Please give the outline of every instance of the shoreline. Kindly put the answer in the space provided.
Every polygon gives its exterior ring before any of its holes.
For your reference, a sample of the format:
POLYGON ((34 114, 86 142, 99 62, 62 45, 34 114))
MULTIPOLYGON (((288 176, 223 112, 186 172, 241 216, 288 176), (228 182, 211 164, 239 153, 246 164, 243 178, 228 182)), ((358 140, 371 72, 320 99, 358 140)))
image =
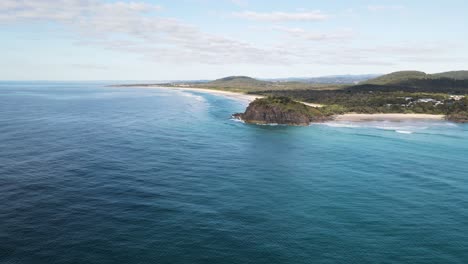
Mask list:
MULTIPOLYGON (((338 115, 333 118, 332 122, 340 121, 349 122, 360 122, 383 121, 397 122, 406 121, 445 121, 446 119, 445 115, 421 114, 387 113, 365 114, 347 113, 346 114, 338 115)), ((249 103, 258 98, 262 98, 265 96, 257 95, 252 95, 235 92, 203 88, 187 87, 170 87, 155 85, 144 85, 140 86, 113 86, 120 88, 127 88, 131 87, 133 88, 156 89, 166 89, 188 91, 207 93, 222 96, 249 103)), ((301 103, 311 107, 322 107, 322 105, 310 103, 300 102, 301 103)))
POLYGON ((218 95, 250 103, 251 102, 258 98, 262 98, 265 96, 257 95, 252 95, 235 92, 218 90, 212 89, 203 88, 187 87, 171 87, 156 85, 144 85, 140 86, 134 85, 136 86, 111 86, 117 88, 128 88, 151 89, 163 89, 176 90, 189 91, 207 93, 215 95, 218 95))
POLYGON ((262 98, 265 96, 257 95, 252 95, 234 92, 218 90, 202 88, 184 87, 178 87, 174 88, 168 87, 157 87, 160 88, 164 88, 178 90, 183 90, 187 91, 200 92, 207 93, 215 95, 220 95, 225 97, 232 98, 238 100, 244 101, 248 103, 252 102, 253 101, 258 98, 262 98))
POLYGON ((445 115, 420 114, 388 113, 366 114, 348 113, 347 114, 339 115, 335 116, 334 121, 359 122, 382 121, 398 122, 405 121, 445 121, 445 115))

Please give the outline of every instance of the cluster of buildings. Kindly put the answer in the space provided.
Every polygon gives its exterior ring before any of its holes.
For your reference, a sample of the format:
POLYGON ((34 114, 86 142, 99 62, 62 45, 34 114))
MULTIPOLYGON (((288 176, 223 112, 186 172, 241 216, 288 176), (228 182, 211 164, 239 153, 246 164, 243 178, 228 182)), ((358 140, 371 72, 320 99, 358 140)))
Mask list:
POLYGON ((458 101, 464 98, 466 96, 458 95, 452 95, 451 94, 450 99, 457 101, 458 101))
MULTIPOLYGON (((432 98, 425 98, 415 99, 412 97, 405 97, 406 104, 401 104, 401 106, 406 107, 408 107, 414 104, 419 103, 431 103, 435 106, 442 105, 445 103, 448 103, 461 100, 466 97, 465 96, 459 95, 450 95, 449 98, 448 102, 446 101, 437 100, 432 98)), ((392 106, 392 104, 387 104, 388 107, 392 106)))

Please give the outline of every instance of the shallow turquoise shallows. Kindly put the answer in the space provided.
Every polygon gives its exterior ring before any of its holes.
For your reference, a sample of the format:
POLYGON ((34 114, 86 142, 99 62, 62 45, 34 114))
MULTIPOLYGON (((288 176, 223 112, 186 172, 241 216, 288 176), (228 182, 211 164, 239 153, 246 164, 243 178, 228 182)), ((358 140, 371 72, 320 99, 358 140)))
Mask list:
POLYGON ((217 263, 358 263, 468 263, 468 126, 444 122, 362 123, 334 123, 304 127, 266 126, 247 125, 230 119, 231 113, 243 111, 247 103, 209 94, 165 89, 109 88, 103 83, 26 82, 1 82, 0 87, 0 263, 166 263, 170 264, 217 263))

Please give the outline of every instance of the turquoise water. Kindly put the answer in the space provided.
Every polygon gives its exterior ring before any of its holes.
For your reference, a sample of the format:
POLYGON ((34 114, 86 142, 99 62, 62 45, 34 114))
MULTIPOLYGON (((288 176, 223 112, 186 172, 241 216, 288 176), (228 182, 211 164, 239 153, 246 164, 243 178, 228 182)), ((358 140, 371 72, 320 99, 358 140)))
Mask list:
POLYGON ((248 125, 229 119, 232 113, 242 111, 247 103, 203 93, 155 89, 107 88, 101 83, 2 82, 0 90, 0 263, 360 263, 468 263, 468 126, 443 122, 427 123, 335 123, 305 127, 263 126, 248 125))

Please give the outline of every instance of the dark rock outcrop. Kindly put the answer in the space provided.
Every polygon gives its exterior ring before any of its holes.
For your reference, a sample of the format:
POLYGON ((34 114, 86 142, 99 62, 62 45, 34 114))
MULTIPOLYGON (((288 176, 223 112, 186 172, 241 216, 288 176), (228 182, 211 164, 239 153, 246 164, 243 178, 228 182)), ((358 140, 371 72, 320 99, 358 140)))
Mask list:
POLYGON ((296 102, 286 97, 269 97, 267 98, 257 99, 249 105, 244 113, 233 114, 233 117, 242 120, 247 123, 260 124, 279 124, 301 126, 306 126, 313 122, 322 122, 330 120, 332 118, 322 114, 317 108, 310 107, 298 102, 296 102))
POLYGON ((465 112, 461 113, 456 113, 448 115, 446 117, 447 120, 450 121, 458 123, 468 123, 468 114, 465 112))

